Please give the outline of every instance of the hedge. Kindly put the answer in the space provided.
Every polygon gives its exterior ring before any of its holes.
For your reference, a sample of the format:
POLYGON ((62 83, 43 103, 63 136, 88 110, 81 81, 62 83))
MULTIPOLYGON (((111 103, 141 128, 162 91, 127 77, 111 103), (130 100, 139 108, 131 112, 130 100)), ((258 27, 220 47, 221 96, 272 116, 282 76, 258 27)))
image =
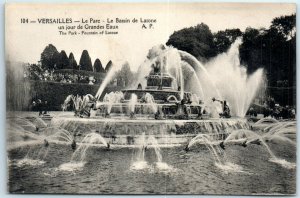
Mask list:
MULTIPOLYGON (((30 110, 30 106, 33 100, 40 99, 44 101, 47 100, 50 108, 50 110, 61 110, 61 105, 64 101, 67 96, 71 94, 76 95, 83 95, 90 94, 95 95, 98 89, 99 89, 99 85, 93 85, 77 83, 66 83, 43 81, 35 81, 26 80, 18 82, 12 81, 7 81, 6 101, 7 110, 30 110)), ((296 88, 279 88, 269 87, 267 90, 268 93, 275 98, 275 101, 282 105, 296 105, 296 88)), ((106 92, 107 93, 113 91, 122 90, 122 88, 117 86, 109 86, 103 91, 102 98, 106 92)))
MULTIPOLYGON (((61 110, 61 105, 64 101, 67 96, 71 94, 76 95, 83 95, 90 94, 95 95, 99 88, 99 85, 93 85, 77 83, 66 83, 43 81, 31 81, 27 80, 22 82, 13 84, 7 87, 7 110, 31 110, 31 105, 33 100, 41 99, 43 101, 47 100, 49 106, 49 110, 56 111, 61 110)), ((122 88, 115 86, 108 86, 104 91, 101 97, 106 93, 113 91, 121 90, 122 88)))

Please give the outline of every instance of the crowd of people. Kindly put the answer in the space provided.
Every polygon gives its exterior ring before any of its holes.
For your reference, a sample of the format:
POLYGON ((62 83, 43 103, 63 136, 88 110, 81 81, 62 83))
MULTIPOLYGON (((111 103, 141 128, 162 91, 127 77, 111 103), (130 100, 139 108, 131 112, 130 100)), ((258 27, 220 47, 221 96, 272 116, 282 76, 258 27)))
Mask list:
POLYGON ((47 81, 51 81, 63 83, 78 83, 97 84, 101 84, 102 80, 95 77, 96 76, 91 76, 78 74, 62 73, 51 71, 46 70, 43 72, 24 72, 24 78, 27 79, 34 80, 47 81))
POLYGON ((39 112, 39 116, 44 115, 48 113, 48 102, 47 100, 43 101, 40 99, 35 100, 37 101, 33 100, 32 105, 31 107, 32 111, 37 111, 39 112))
MULTIPOLYGON (((265 116, 263 117, 268 117, 268 116, 272 117, 276 119, 295 119, 296 115, 296 111, 295 107, 287 105, 286 106, 282 106, 275 102, 274 98, 270 97, 268 97, 265 102, 262 109, 263 109, 261 113, 265 116)), ((248 115, 256 117, 258 113, 258 111, 253 107, 251 107, 248 112, 248 115)))
POLYGON ((280 80, 276 82, 277 87, 288 87, 289 85, 288 84, 288 80, 280 80))

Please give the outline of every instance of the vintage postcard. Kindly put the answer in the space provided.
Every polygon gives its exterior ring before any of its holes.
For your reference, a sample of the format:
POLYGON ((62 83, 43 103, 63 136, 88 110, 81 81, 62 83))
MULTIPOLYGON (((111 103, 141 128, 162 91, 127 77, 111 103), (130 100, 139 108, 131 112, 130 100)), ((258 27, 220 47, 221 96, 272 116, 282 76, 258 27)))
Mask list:
POLYGON ((45 193, 72 194, 155 194, 165 195, 174 194, 219 195, 296 195, 296 5, 283 3, 170 3, 85 3, 49 4, 9 3, 5 5, 6 110, 7 192, 17 194, 41 194, 45 193))

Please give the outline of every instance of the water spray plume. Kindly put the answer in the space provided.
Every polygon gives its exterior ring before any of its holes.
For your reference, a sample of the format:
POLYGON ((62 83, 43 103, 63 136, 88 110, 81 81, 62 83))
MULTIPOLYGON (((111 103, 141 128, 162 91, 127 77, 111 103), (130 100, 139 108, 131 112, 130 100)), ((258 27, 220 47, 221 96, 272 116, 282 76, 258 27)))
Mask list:
MULTIPOLYGON (((241 65, 239 57, 239 46, 241 45, 242 41, 239 37, 232 45, 226 53, 223 53, 214 58, 204 65, 208 72, 210 77, 221 96, 220 100, 226 100, 229 104, 231 108, 231 114, 237 116, 244 117, 251 103, 255 97, 257 92, 262 84, 263 80, 263 69, 256 70, 253 74, 249 75, 245 66, 241 65)), ((213 90, 209 85, 209 83, 201 83, 205 86, 203 87, 206 97, 211 98, 214 94, 213 90)), ((200 80, 203 80, 208 76, 204 73, 200 73, 199 71, 198 75, 200 80)))
POLYGON ((112 65, 112 66, 106 75, 105 79, 104 80, 101 84, 95 96, 98 100, 100 98, 104 90, 108 84, 109 83, 110 83, 113 78, 116 74, 116 69, 114 65, 112 65))

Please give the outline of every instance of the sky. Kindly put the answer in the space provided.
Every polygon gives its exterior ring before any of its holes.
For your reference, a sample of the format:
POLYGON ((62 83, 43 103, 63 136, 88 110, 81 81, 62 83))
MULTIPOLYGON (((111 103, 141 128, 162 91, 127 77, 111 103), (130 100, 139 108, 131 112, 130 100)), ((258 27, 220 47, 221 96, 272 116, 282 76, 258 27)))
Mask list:
MULTIPOLYGON (((183 28, 194 26, 203 22, 208 25, 212 32, 233 28, 238 28, 243 31, 249 26, 254 28, 269 27, 273 18, 284 15, 289 15, 296 12, 296 4, 265 3, 256 4, 236 3, 124 3, 110 3, 96 4, 6 4, 5 13, 5 50, 6 60, 18 62, 35 63, 40 60, 40 54, 48 44, 52 44, 56 47, 58 51, 65 50, 68 56, 72 51, 78 63, 83 50, 88 50, 93 63, 98 57, 105 66, 110 59, 119 68, 126 60, 134 72, 139 66, 145 59, 149 49, 158 44, 165 44, 172 33, 183 28), (92 18, 101 21, 100 25, 106 24, 109 19, 115 20, 116 18, 129 19, 131 23, 113 24, 119 26, 118 35, 59 35, 58 24, 41 24, 36 20, 44 18, 72 18, 72 21, 92 18), (154 19, 156 20, 151 29, 142 29, 142 23, 132 23, 133 18, 140 19, 154 19), (29 21, 36 21, 36 23, 21 23, 22 18, 29 19, 29 21)), ((77 25, 83 23, 73 23, 71 25, 77 25)))

